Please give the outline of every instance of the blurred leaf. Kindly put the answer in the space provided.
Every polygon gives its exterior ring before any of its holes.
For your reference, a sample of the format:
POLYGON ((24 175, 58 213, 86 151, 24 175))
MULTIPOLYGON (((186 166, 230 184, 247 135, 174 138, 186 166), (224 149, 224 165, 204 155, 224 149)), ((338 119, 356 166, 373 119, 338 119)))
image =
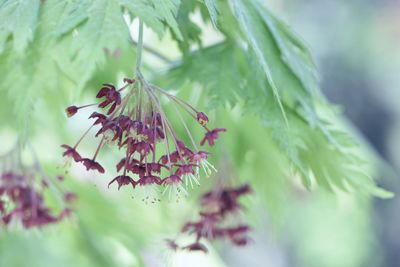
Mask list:
POLYGON ((63 42, 60 43, 58 49, 68 51, 68 53, 60 53, 56 55, 58 64, 63 71, 77 82, 78 88, 81 88, 91 77, 96 69, 97 65, 105 62, 106 51, 111 54, 118 50, 122 49, 129 44, 129 34, 127 26, 122 17, 120 7, 116 1, 99 0, 93 1, 87 11, 87 21, 77 28, 75 32, 70 34, 64 38, 63 42))
POLYGON ((157 33, 159 38, 163 37, 164 32, 164 28, 162 22, 162 17, 156 12, 155 8, 149 1, 145 0, 137 0, 133 1, 129 0, 119 0, 122 5, 133 15, 140 18, 145 24, 157 33))
POLYGON ((33 40, 35 30, 38 19, 40 0, 21 1, 9 0, 0 0, 0 55, 4 50, 5 44, 9 36, 12 36, 13 48, 20 54, 25 50, 29 42, 33 40))
POLYGON ((258 61, 262 68, 275 97, 281 111, 286 121, 287 120, 285 112, 282 103, 281 97, 278 88, 283 88, 283 86, 275 81, 276 77, 272 72, 271 66, 275 66, 271 60, 271 54, 268 53, 269 49, 268 43, 271 43, 270 36, 266 35, 265 32, 266 29, 262 22, 255 13, 257 7, 247 4, 243 3, 242 0, 231 0, 234 12, 242 29, 243 34, 246 36, 249 45, 255 53, 258 61))
POLYGON ((150 0, 153 4, 155 8, 156 14, 158 14, 162 19, 164 21, 170 26, 176 36, 177 36, 178 40, 182 40, 182 35, 178 27, 178 24, 176 20, 177 13, 181 2, 181 0, 165 0, 161 1, 155 0, 150 0))
POLYGON ((215 28, 217 28, 218 22, 218 11, 217 7, 216 0, 204 0, 204 2, 210 15, 211 20, 215 28))

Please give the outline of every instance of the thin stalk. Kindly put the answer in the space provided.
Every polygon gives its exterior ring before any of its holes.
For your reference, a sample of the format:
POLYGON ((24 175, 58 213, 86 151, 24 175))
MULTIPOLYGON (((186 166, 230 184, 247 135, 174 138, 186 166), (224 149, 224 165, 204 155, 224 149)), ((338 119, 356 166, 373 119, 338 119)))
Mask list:
POLYGON ((139 31, 138 35, 137 52, 136 70, 137 74, 141 73, 140 72, 141 62, 143 46, 143 24, 142 20, 139 20, 139 31))
POLYGON ((164 121, 165 119, 166 128, 170 133, 173 138, 172 138, 175 145, 177 151, 180 157, 181 161, 182 162, 184 163, 185 162, 181 153, 178 145, 176 136, 168 120, 164 114, 164 113, 158 99, 156 97, 153 92, 151 87, 147 87, 148 90, 146 91, 148 92, 150 97, 152 97, 154 102, 155 102, 156 106, 159 111, 159 112, 162 117, 164 121))
POLYGON ((78 148, 77 147, 83 139, 89 132, 94 126, 94 124, 90 126, 81 137, 77 142, 73 148, 74 149, 78 148))
POLYGON ((196 144, 193 137, 190 132, 187 125, 186 124, 184 120, 177 107, 173 105, 174 108, 177 113, 178 116, 186 131, 197 153, 199 151, 197 146, 196 145, 196 144))
POLYGON ((99 144, 93 157, 93 161, 95 160, 99 152, 103 145, 103 143, 105 139, 105 137, 103 136, 99 144))

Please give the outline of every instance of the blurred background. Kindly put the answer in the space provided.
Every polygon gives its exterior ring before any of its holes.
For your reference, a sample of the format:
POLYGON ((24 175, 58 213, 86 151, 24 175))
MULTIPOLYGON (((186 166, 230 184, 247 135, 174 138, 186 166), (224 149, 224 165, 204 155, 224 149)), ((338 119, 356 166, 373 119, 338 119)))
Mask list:
MULTIPOLYGON (((243 202, 246 208, 242 219, 250 222, 253 228, 252 243, 244 248, 237 248, 222 244, 215 244, 208 254, 183 252, 171 253, 165 246, 164 238, 174 238, 184 221, 193 217, 197 199, 196 194, 185 204, 162 203, 157 206, 149 206, 131 200, 130 194, 115 194, 117 190, 106 190, 106 180, 84 172, 82 168, 74 167, 66 184, 79 194, 79 220, 72 218, 67 223, 42 230, 0 232, 0 267, 47 266, 167 266, 298 267, 391 267, 400 266, 400 196, 400 184, 397 176, 390 171, 381 172, 380 185, 396 194, 395 198, 386 200, 374 199, 370 201, 339 192, 335 195, 319 190, 312 193, 307 192, 298 184, 282 180, 265 189, 265 197, 253 196, 243 202)), ((304 40, 310 48, 320 74, 321 86, 328 99, 342 108, 344 113, 382 158, 388 162, 396 174, 400 168, 400 92, 400 1, 396 0, 340 0, 336 1, 322 0, 271 0, 266 3, 279 17, 284 19, 304 40)), ((245 163, 254 160, 255 152, 265 149, 271 154, 264 153, 265 159, 273 162, 266 166, 277 177, 284 176, 274 165, 278 162, 284 164, 275 155, 268 140, 260 148, 258 143, 248 141, 259 138, 255 133, 263 128, 255 128, 252 134, 242 129, 258 122, 253 118, 247 118, 245 123, 222 113, 220 121, 224 121, 224 126, 237 129, 238 135, 227 137, 226 144, 240 151, 240 145, 233 146, 239 138, 249 146, 249 150, 237 152, 246 159, 237 174, 245 181, 249 175, 262 174, 266 169, 252 170, 245 163)), ((59 162, 61 152, 48 149, 68 140, 76 140, 83 128, 75 127, 79 122, 86 123, 74 118, 74 122, 67 125, 65 139, 60 139, 49 134, 42 134, 35 143, 45 161, 59 162)), ((0 131, 6 148, 14 134, 5 130, 0 131)), ((54 122, 45 121, 44 126, 54 122)))
MULTIPOLYGON (((274 10, 304 39, 311 49, 320 73, 322 90, 331 102, 341 106, 346 116, 357 128, 379 154, 393 166, 397 174, 400 166, 399 104, 397 102, 400 96, 399 84, 400 79, 400 1, 395 0, 375 1, 342 1, 309 0, 305 1, 273 1, 274 10)), ((280 265, 271 264, 270 266, 400 266, 400 234, 399 230, 400 220, 399 184, 398 177, 387 173, 381 173, 383 187, 391 189, 396 195, 392 200, 375 199, 372 206, 365 211, 364 218, 360 218, 360 210, 346 212, 344 207, 341 214, 337 214, 329 205, 325 206, 312 199, 301 204, 307 206, 314 218, 306 216, 292 226, 291 231, 297 232, 298 240, 294 245, 291 241, 283 255, 278 253, 279 262, 285 262, 280 265), (300 234, 296 227, 309 232, 300 234)))

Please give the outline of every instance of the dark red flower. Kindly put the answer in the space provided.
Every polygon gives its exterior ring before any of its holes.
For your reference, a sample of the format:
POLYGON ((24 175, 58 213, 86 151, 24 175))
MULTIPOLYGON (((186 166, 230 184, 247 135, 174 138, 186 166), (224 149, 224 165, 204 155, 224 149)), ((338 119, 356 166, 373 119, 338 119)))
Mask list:
POLYGON ((152 175, 148 175, 150 176, 145 176, 139 179, 137 182, 138 185, 143 186, 155 184, 161 184, 162 181, 160 177, 152 175))
POLYGON ((65 149, 65 153, 64 151, 63 156, 69 157, 73 158, 75 162, 77 162, 81 160, 82 159, 78 152, 77 152, 75 148, 69 146, 64 144, 64 145, 60 146, 63 147, 65 149))
POLYGON ((181 165, 179 164, 175 164, 176 167, 177 165, 177 169, 175 173, 176 175, 181 176, 187 174, 195 174, 195 172, 194 168, 198 166, 195 164, 185 164, 181 165))
POLYGON ((75 160, 83 163, 87 170, 97 170, 103 174, 104 169, 95 159, 105 145, 113 146, 120 150, 125 155, 123 159, 116 162, 116 168, 119 175, 109 183, 117 182, 120 187, 129 183, 133 185, 148 186, 158 185, 165 186, 164 191, 179 197, 180 192, 186 193, 184 186, 199 184, 199 172, 200 166, 208 176, 214 168, 207 160, 207 151, 198 151, 196 142, 180 113, 184 110, 192 118, 202 125, 207 131, 203 144, 207 141, 209 144, 213 144, 219 133, 226 129, 218 128, 211 131, 205 126, 209 120, 205 113, 198 111, 188 103, 154 85, 151 85, 144 81, 142 77, 137 76, 135 79, 125 78, 123 87, 117 88, 111 84, 105 83, 95 97, 101 99, 100 103, 82 106, 76 109, 96 105, 100 108, 108 109, 105 113, 93 112, 88 119, 95 119, 93 124, 78 141, 74 148, 66 147, 68 156, 75 156, 75 160), (173 105, 177 105, 180 107, 175 109, 188 135, 190 142, 179 139, 176 131, 160 105, 160 94, 168 98, 173 105), (95 136, 101 138, 93 157, 81 158, 75 149, 94 125, 100 125, 95 136), (135 180, 129 179, 127 175, 131 175, 135 180))
POLYGON ((9 224, 12 218, 12 215, 14 214, 10 213, 5 215, 2 217, 2 219, 4 224, 7 225, 9 224))
POLYGON ((129 84, 133 84, 135 81, 135 79, 124 78, 123 81, 125 83, 129 84))
POLYGON ((165 239, 166 245, 167 243, 168 248, 174 251, 176 251, 180 248, 179 247, 175 240, 167 239, 165 239))
POLYGON ((83 158, 79 160, 85 166, 87 170, 96 170, 100 172, 100 173, 104 173, 105 172, 104 169, 99 163, 92 159, 87 158, 83 158))
POLYGON ((158 163, 147 163, 143 165, 145 166, 144 167, 150 172, 154 172, 159 174, 161 172, 161 168, 169 169, 166 165, 158 163))
POLYGON ((196 243, 193 243, 187 246, 183 247, 183 249, 191 251, 201 251, 205 253, 209 252, 208 251, 208 248, 207 250, 206 246, 199 242, 194 242, 196 243))
POLYGON ((108 187, 110 187, 110 185, 116 181, 118 184, 118 190, 123 186, 131 184, 134 189, 136 185, 136 182, 130 177, 126 175, 121 175, 114 178, 114 179, 109 182, 108 187))
POLYGON ((65 110, 68 117, 71 117, 76 114, 79 108, 76 106, 70 106, 65 109, 67 110, 65 110))
POLYGON ((202 112, 197 112, 197 121, 203 126, 205 126, 208 122, 208 117, 202 112))
MULTIPOLYGON (((46 190, 54 185, 58 189, 51 193, 62 193, 60 197, 63 203, 63 206, 68 204, 67 202, 72 199, 73 192, 64 193, 62 184, 50 183, 51 178, 44 173, 40 164, 35 156, 33 156, 34 166, 26 166, 21 159, 21 149, 14 149, 2 157, 8 164, 0 164, 6 169, 0 170, 0 220, 7 226, 12 220, 26 228, 37 227, 41 227, 48 224, 57 223, 60 219, 51 211, 44 198, 46 190)), ((66 150, 63 156, 68 156, 77 159, 79 155, 76 155, 76 151, 67 145, 63 145, 66 150)))
POLYGON ((0 214, 5 212, 5 202, 2 200, 0 200, 0 214))
POLYGON ((207 159, 207 157, 209 153, 204 151, 199 151, 196 153, 194 153, 189 156, 189 160, 192 162, 199 162, 204 159, 207 159))
POLYGON ((219 135, 220 132, 224 132, 227 130, 223 128, 217 128, 206 132, 205 136, 200 143, 201 147, 202 146, 205 144, 206 140, 210 146, 213 146, 215 144, 215 140, 218 139, 219 135))
POLYGON ((236 188, 228 188, 212 191, 204 194, 201 200, 201 205, 204 210, 199 213, 200 217, 199 221, 188 222, 183 226, 182 231, 184 233, 192 234, 196 236, 196 243, 203 238, 211 240, 218 239, 227 238, 234 244, 240 246, 246 245, 249 241, 248 234, 250 230, 250 227, 246 225, 230 226, 227 224, 226 219, 228 214, 234 214, 235 211, 240 208, 238 201, 239 196, 252 192, 248 185, 243 185, 236 188))
POLYGON ((58 218, 54 216, 50 213, 49 209, 42 207, 37 207, 37 209, 36 210, 32 210, 29 212, 25 211, 24 216, 23 214, 22 222, 23 226, 27 228, 36 227, 41 227, 45 225, 54 223, 58 222, 58 218))
POLYGON ((235 245, 242 246, 246 245, 249 241, 249 239, 247 236, 248 232, 249 234, 250 229, 251 228, 246 225, 241 225, 239 226, 226 229, 227 234, 229 238, 235 245))
POLYGON ((182 155, 180 155, 178 151, 175 151, 169 154, 170 155, 165 155, 161 156, 158 162, 163 164, 166 165, 169 163, 176 163, 180 160, 182 159, 182 155))
POLYGON ((121 104, 121 98, 120 94, 113 85, 109 84, 103 84, 103 86, 99 91, 96 97, 101 98, 105 97, 105 100, 98 105, 100 108, 104 108, 108 106, 108 105, 112 103, 112 104, 107 113, 107 114, 111 114, 115 109, 117 106, 121 104))
POLYGON ((106 116, 103 114, 97 112, 93 112, 89 117, 89 119, 92 118, 96 118, 96 122, 95 120, 94 125, 101 124, 99 123, 103 124, 107 119, 107 116, 106 116))
POLYGON ((72 212, 73 211, 69 208, 64 208, 58 217, 60 221, 61 220, 65 218, 71 216, 72 212))
POLYGON ((162 182, 163 185, 167 185, 178 184, 182 182, 182 178, 181 180, 180 176, 176 175, 173 175, 169 176, 163 179, 162 182))
POLYGON ((73 202, 77 200, 77 195, 75 193, 71 192, 66 192, 64 195, 64 200, 69 203, 73 202))

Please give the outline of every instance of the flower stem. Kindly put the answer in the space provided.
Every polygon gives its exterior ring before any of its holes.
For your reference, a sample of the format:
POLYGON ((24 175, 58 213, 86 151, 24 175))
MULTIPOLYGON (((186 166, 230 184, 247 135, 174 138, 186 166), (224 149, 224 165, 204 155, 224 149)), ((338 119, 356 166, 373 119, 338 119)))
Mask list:
POLYGON ((138 35, 137 52, 136 70, 137 75, 140 73, 141 61, 143 46, 143 24, 142 20, 139 20, 139 31, 138 35))

